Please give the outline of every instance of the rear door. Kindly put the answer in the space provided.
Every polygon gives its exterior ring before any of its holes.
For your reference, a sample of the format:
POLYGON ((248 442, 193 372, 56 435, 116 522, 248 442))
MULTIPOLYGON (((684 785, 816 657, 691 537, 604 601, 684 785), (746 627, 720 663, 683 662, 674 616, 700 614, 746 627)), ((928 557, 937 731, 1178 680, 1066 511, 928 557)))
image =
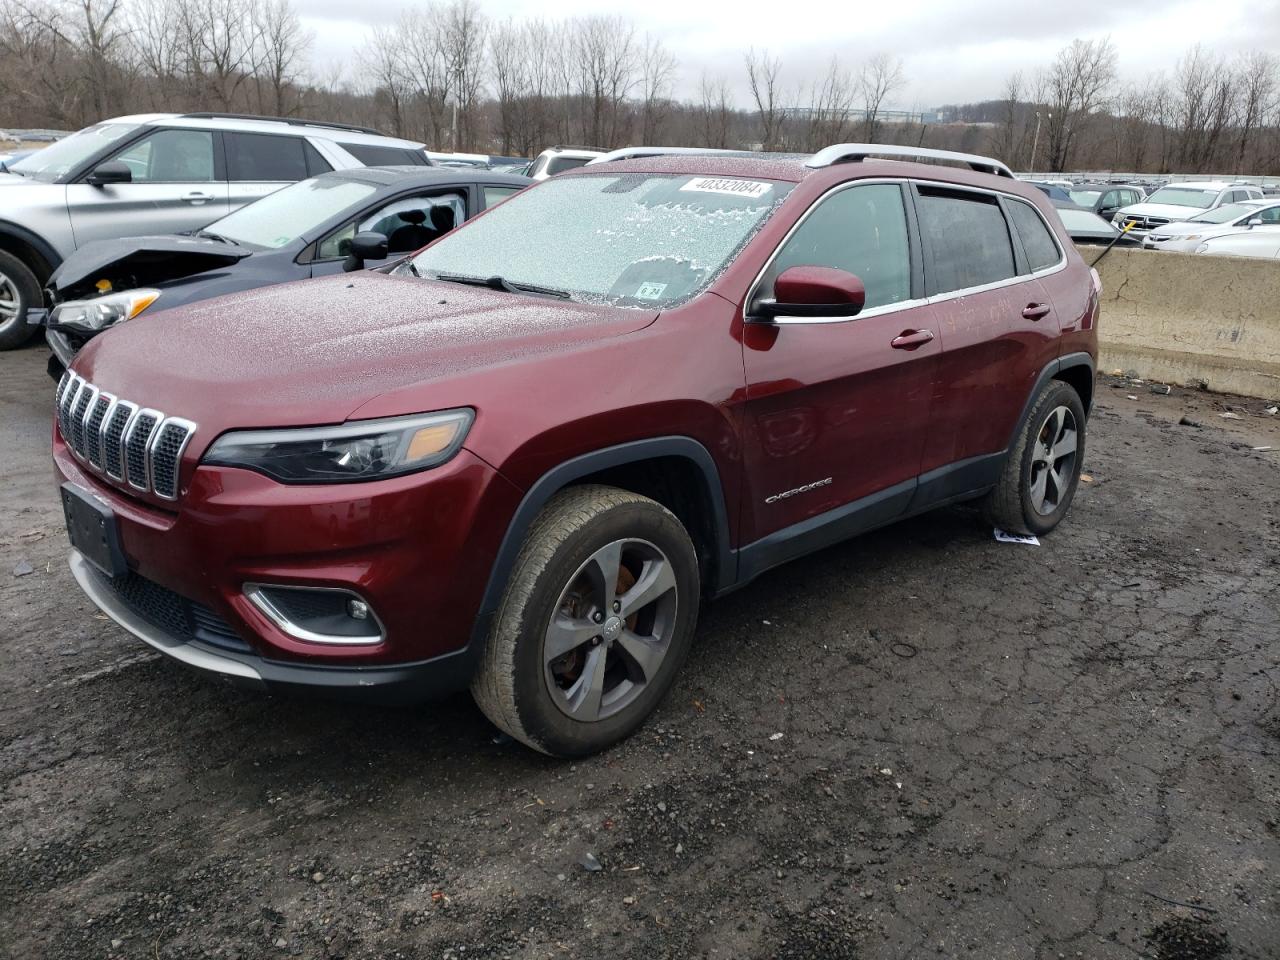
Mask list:
MULTIPOLYGON (((1043 367, 1058 355, 1060 340, 1060 321, 1043 279, 1067 263, 1051 234, 1048 239, 1055 262, 1032 272, 998 194, 983 190, 917 184, 916 201, 925 252, 926 287, 935 310, 942 343, 939 373, 939 390, 921 472, 954 468, 966 462, 981 476, 983 459, 1005 451, 1026 399, 1043 367)), ((1031 215, 1043 228, 1043 221, 1032 205, 1021 203, 1017 216, 1031 215)))
POLYGON ((125 163, 131 170, 133 182, 95 186, 82 182, 67 185, 67 201, 77 247, 93 240, 130 236, 184 232, 197 229, 228 213, 227 191, 218 132, 185 128, 159 128, 106 158, 125 163))
POLYGON ((333 169, 304 137, 257 133, 225 132, 223 136, 226 154, 226 166, 229 185, 228 201, 230 211, 252 202, 287 185, 333 169))
POLYGON ((878 495, 868 509, 879 509, 887 520, 904 509, 920 467, 940 349, 933 309, 923 300, 919 245, 910 224, 907 186, 899 181, 849 184, 823 197, 792 230, 761 277, 744 310, 748 318, 754 301, 772 296, 773 281, 787 267, 805 265, 836 267, 859 276, 866 287, 866 305, 859 315, 832 321, 782 317, 769 322, 747 322, 744 334, 744 361, 747 385, 745 458, 753 488, 743 536, 755 540, 851 503, 878 495))

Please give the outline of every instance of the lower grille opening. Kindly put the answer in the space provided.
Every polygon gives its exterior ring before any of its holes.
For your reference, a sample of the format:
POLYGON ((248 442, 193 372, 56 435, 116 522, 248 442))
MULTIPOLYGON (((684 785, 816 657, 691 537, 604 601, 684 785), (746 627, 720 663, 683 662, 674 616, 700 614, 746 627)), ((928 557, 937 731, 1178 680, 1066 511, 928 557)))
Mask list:
POLYGON ((136 573, 132 572, 122 577, 112 578, 101 577, 104 584, 109 587, 119 600, 135 614, 173 637, 188 642, 197 642, 234 652, 253 653, 251 646, 243 640, 229 623, 208 607, 186 598, 136 573))

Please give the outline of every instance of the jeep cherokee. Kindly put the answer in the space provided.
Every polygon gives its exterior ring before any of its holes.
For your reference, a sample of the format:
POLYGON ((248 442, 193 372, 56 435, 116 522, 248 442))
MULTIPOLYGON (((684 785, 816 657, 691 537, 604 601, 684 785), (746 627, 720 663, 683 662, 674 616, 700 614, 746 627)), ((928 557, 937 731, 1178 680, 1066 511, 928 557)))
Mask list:
POLYGON ((626 736, 658 705, 688 651, 700 603, 741 586, 774 566, 853 535, 944 504, 981 498, 990 521, 1013 533, 1047 534, 1064 518, 1079 479, 1094 378, 1099 288, 1044 195, 989 158, 855 143, 827 148, 810 157, 669 155, 584 167, 522 192, 395 266, 226 296, 129 322, 90 342, 57 387, 53 448, 79 585, 109 617, 176 660, 257 686, 409 700, 469 686, 486 715, 517 740, 556 756, 586 755, 626 736))

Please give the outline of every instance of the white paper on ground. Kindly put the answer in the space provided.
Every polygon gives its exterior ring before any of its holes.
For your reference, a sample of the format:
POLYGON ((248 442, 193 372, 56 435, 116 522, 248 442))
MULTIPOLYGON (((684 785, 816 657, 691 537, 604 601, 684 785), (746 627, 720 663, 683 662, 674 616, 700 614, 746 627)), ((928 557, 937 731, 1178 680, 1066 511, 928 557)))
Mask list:
POLYGON ((1027 536, 1017 535, 1008 533, 998 528, 993 528, 995 539, 1000 542, 1032 545, 1039 546, 1040 543, 1037 537, 1033 535, 1027 536))

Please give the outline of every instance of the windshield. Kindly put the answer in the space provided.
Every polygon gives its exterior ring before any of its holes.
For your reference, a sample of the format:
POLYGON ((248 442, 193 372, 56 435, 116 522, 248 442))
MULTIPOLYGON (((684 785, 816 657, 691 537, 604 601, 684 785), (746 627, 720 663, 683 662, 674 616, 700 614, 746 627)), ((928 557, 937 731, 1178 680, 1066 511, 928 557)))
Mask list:
POLYGON ((1204 209, 1209 207, 1218 194, 1217 190, 1206 190, 1184 187, 1165 187, 1157 190, 1154 194, 1147 198, 1146 202, 1158 204, 1164 204, 1204 209))
POLYGON ((450 274, 480 279, 500 277, 514 285, 531 285, 563 291, 579 301, 638 307, 668 307, 705 289, 754 234, 791 189, 792 184, 744 179, 634 173, 630 174, 574 176, 551 180, 518 194, 455 233, 449 234, 414 258, 412 265, 422 275, 450 274))
POLYGON ((62 139, 8 166, 9 171, 44 182, 54 182, 80 165, 98 152, 138 130, 138 125, 131 124, 105 123, 88 127, 62 139))
POLYGON ((1096 201, 1101 194, 1102 190, 1085 189, 1083 190, 1070 190, 1069 195, 1072 201, 1077 204, 1091 207, 1096 201))
POLYGON ((369 183, 332 177, 319 177, 289 185, 210 224, 205 231, 241 244, 268 249, 278 249, 314 230, 352 205, 373 195, 379 188, 369 183))
POLYGON ((1112 233, 1116 232, 1115 228, 1104 219, 1089 211, 1065 209, 1058 209, 1062 222, 1069 232, 1097 232, 1112 233))
POLYGON ((1187 222, 1214 224, 1223 224, 1253 212, 1256 208, 1240 204, 1227 204, 1195 217, 1187 222))

